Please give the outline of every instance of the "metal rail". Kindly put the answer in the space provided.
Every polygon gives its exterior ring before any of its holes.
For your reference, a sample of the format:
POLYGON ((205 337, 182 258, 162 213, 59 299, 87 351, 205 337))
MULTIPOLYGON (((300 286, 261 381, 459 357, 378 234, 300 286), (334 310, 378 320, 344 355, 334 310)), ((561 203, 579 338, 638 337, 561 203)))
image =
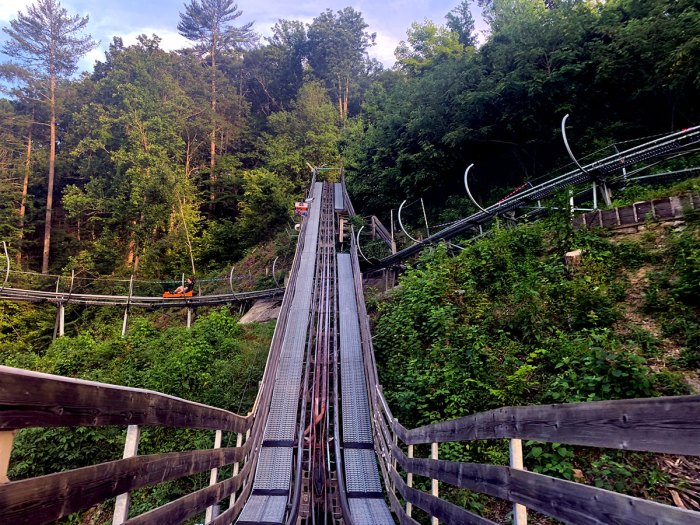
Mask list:
POLYGON ((370 270, 377 270, 395 265, 417 254, 424 248, 441 240, 447 240, 471 230, 476 230, 494 217, 517 209, 552 195, 561 190, 587 182, 604 179, 622 168, 626 168, 640 162, 667 155, 700 143, 700 125, 688 129, 670 134, 614 154, 548 180, 517 193, 456 222, 442 230, 413 245, 385 258, 371 266, 370 270))

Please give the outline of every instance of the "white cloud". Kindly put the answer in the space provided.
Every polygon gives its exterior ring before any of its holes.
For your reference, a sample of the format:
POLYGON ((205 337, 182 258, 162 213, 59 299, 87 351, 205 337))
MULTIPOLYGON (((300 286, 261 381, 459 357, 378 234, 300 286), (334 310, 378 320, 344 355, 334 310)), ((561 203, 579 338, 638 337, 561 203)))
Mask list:
POLYGON ((12 19, 16 18, 18 11, 25 11, 25 7, 33 3, 33 0, 0 0, 0 21, 4 22, 8 22, 12 19))
POLYGON ((385 67, 389 68, 394 64, 395 60, 394 52, 400 41, 392 35, 387 34, 380 31, 373 31, 376 32, 375 46, 372 47, 368 50, 370 57, 375 58, 381 62, 385 67))

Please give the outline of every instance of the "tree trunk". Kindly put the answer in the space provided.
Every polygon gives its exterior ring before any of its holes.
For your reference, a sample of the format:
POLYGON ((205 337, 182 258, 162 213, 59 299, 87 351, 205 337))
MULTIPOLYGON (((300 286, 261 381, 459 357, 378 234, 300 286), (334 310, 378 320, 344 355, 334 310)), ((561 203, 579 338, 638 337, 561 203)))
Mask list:
POLYGON ((344 108, 344 117, 343 121, 344 123, 347 119, 348 115, 348 111, 349 89, 349 76, 346 76, 345 81, 345 87, 344 108))
POLYGON ((217 36, 215 32, 213 38, 211 52, 211 89, 212 93, 211 97, 212 121, 211 141, 210 146, 210 213, 213 213, 214 207, 214 203, 216 199, 216 184, 217 180, 215 171, 216 161, 216 105, 217 101, 216 96, 216 60, 217 36))
POLYGON ((42 264, 42 273, 47 275, 49 267, 49 257, 52 220, 53 194, 55 167, 56 145, 56 101, 55 94, 56 78, 53 64, 50 70, 50 144, 49 167, 47 197, 43 251, 42 264))
POLYGON ((337 94, 338 98, 339 116, 339 121, 341 125, 344 120, 343 115, 343 104, 342 87, 342 83, 340 75, 338 75, 337 80, 337 94))
POLYGON ((25 170, 22 188, 22 194, 19 213, 19 249, 17 253, 17 262, 19 266, 21 263, 23 249, 24 229, 26 210, 26 203, 28 191, 28 184, 31 167, 32 139, 32 130, 30 125, 27 141, 27 145, 25 166, 25 170))

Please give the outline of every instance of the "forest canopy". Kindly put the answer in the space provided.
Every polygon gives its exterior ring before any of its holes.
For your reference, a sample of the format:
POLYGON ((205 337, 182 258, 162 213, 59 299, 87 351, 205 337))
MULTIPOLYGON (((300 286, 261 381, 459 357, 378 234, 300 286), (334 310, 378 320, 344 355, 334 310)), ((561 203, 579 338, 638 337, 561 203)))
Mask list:
POLYGON ((287 222, 295 198, 300 196, 310 180, 308 165, 345 167, 351 195, 362 211, 384 217, 404 199, 423 197, 435 218, 459 216, 470 211, 460 189, 463 167, 475 162, 475 191, 484 200, 562 165, 566 158, 557 127, 564 114, 571 113, 572 137, 578 152, 587 153, 614 142, 681 129, 700 122, 700 14, 693 0, 637 0, 587 1, 497 0, 482 2, 489 33, 478 44, 469 0, 459 3, 441 20, 414 21, 396 51, 396 64, 389 70, 367 55, 376 38, 360 12, 350 8, 322 11, 310 22, 280 19, 263 39, 252 24, 244 22, 245 5, 226 0, 192 1, 184 6, 177 29, 193 45, 178 51, 164 51, 158 35, 143 35, 131 46, 116 36, 94 70, 74 76, 76 60, 93 46, 89 19, 67 13, 57 0, 39 0, 7 26, 0 73, 6 99, 0 100, 0 235, 9 245, 14 264, 26 269, 57 272, 69 269, 94 274, 178 275, 182 270, 215 271, 236 260, 287 222), (35 38, 64 38, 66 46, 55 69, 31 48, 20 49, 33 32, 35 38), (41 33, 52 17, 62 22, 64 36, 41 33), (43 14, 27 24, 33 9, 43 14))

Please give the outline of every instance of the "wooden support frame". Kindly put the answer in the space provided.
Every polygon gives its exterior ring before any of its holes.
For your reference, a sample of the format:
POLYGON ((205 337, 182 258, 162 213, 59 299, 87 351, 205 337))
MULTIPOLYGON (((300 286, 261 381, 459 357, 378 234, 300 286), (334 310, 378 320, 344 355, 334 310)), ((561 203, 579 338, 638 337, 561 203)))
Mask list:
MULTIPOLYGON (((130 502, 130 495, 128 491, 117 496, 113 516, 112 525, 122 525, 128 518, 130 502)), ((135 457, 138 453, 138 449, 140 438, 140 427, 136 425, 129 425, 127 429, 127 433, 124 450, 123 459, 135 457)))
MULTIPOLYGON (((218 506, 212 505, 207 507, 205 515, 205 524, 209 524, 218 513, 218 506)), ((223 432, 221 430, 217 430, 215 434, 214 446, 214 450, 221 448, 223 432)), ((218 480, 218 468, 214 467, 210 472, 210 481, 209 486, 213 486, 217 484, 218 480)))

